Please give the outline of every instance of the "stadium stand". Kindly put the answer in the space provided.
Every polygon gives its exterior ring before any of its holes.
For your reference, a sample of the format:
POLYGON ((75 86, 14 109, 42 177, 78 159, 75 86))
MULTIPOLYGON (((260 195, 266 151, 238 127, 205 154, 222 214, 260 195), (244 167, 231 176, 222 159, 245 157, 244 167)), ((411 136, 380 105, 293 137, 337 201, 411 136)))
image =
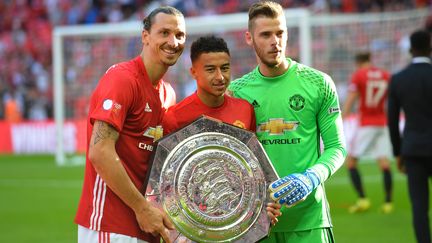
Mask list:
MULTIPOLYGON (((117 1, 113 0, 78 0, 74 1, 60 0, 17 0, 17 1, 0 1, 0 119, 5 119, 10 121, 31 120, 44 120, 52 118, 53 97, 52 90, 52 39, 51 34, 54 26, 65 25, 88 24, 134 20, 139 20, 151 9, 161 4, 169 4, 178 8, 187 16, 212 15, 246 11, 252 0, 201 0, 184 0, 158 1, 140 0, 136 1, 128 0, 117 1)), ((301 7, 307 7, 314 12, 362 12, 395 11, 431 5, 428 0, 381 0, 359 1, 337 0, 280 0, 281 5, 286 8, 301 7)), ((77 83, 72 81, 68 91, 79 93, 83 91, 75 86, 85 83, 77 77, 88 70, 84 67, 68 74, 68 79, 78 79, 77 83)), ((71 105, 76 107, 78 112, 68 115, 77 118, 85 117, 86 98, 78 99, 71 105)), ((83 46, 80 51, 76 51, 75 57, 85 59, 87 50, 83 46)), ((112 45, 108 39, 100 45, 112 45)), ((432 29, 432 18, 430 18, 427 26, 432 29)), ((315 46, 320 46, 319 39, 316 39, 315 46)), ((335 65, 340 65, 335 55, 335 65)), ((89 94, 80 94, 84 97, 89 94)))

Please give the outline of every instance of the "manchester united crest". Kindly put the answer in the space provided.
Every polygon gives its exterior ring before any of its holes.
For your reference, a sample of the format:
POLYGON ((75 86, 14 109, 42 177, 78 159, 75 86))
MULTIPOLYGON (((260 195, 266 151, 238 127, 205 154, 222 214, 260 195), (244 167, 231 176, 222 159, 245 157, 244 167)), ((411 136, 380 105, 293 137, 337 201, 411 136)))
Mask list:
POLYGON ((298 94, 295 94, 289 98, 289 102, 290 108, 294 110, 294 111, 298 111, 302 110, 305 106, 305 98, 298 94))

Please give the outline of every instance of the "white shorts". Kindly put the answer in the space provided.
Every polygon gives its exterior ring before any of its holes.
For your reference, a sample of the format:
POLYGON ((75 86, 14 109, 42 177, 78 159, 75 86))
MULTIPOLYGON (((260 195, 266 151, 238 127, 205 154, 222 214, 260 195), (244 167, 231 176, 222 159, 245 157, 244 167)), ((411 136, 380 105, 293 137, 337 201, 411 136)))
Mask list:
POLYGON ((389 136, 389 132, 387 127, 377 126, 365 126, 363 127, 357 127, 356 131, 349 145, 348 149, 348 153, 353 157, 357 158, 376 159, 385 157, 390 159, 392 156, 391 145, 389 136))
POLYGON ((91 230, 87 228, 80 225, 78 225, 78 243, 146 243, 148 242, 137 238, 115 233, 106 232, 98 231, 91 230))

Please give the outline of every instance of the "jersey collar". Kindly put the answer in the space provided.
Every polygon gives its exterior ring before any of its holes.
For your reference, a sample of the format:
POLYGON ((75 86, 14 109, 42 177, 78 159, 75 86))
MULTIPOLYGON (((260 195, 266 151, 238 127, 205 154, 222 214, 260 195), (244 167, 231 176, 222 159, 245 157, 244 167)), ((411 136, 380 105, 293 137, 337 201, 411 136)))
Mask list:
POLYGON ((257 66, 255 70, 259 77, 264 80, 268 81, 272 81, 274 82, 276 80, 282 79, 288 75, 292 69, 295 63, 295 61, 289 58, 286 58, 288 62, 288 69, 282 74, 278 76, 273 77, 269 77, 262 75, 262 74, 259 70, 259 65, 257 66))
POLYGON ((431 61, 429 57, 415 57, 412 59, 412 63, 414 64, 423 63, 427 63, 431 64, 431 61))

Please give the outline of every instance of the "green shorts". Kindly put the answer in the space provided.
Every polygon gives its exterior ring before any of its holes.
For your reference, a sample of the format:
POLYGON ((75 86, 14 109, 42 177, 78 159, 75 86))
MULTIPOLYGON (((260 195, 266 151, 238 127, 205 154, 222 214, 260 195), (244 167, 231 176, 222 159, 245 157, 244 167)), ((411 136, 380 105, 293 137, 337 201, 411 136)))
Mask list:
POLYGON ((285 242, 294 243, 312 243, 310 242, 319 243, 333 243, 335 242, 333 234, 332 228, 321 228, 317 229, 303 231, 287 232, 271 232, 269 236, 258 242, 261 243, 287 243, 285 242))

